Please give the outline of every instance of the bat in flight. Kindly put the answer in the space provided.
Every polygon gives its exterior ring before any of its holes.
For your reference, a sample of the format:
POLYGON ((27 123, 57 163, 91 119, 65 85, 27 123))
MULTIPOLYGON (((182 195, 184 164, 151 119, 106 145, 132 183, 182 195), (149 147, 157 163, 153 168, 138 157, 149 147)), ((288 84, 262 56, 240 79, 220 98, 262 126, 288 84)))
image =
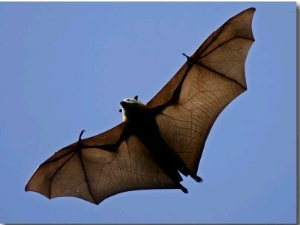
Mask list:
POLYGON ((247 89, 245 77, 245 61, 249 50, 254 41, 252 30, 252 19, 256 8, 248 8, 230 19, 208 37, 200 47, 190 56, 185 55, 187 60, 170 81, 146 104, 141 103, 136 97, 124 99, 120 103, 123 116, 123 122, 109 130, 90 138, 82 139, 83 130, 80 134, 78 141, 60 150, 40 165, 27 183, 25 190, 37 192, 49 198, 65 196, 71 196, 83 199, 92 203, 98 204, 108 197, 119 193, 133 190, 156 189, 181 189, 185 194, 189 191, 180 183, 182 179, 181 175, 190 176, 197 182, 203 182, 197 174, 199 164, 206 140, 212 126, 220 113, 230 102, 247 89))

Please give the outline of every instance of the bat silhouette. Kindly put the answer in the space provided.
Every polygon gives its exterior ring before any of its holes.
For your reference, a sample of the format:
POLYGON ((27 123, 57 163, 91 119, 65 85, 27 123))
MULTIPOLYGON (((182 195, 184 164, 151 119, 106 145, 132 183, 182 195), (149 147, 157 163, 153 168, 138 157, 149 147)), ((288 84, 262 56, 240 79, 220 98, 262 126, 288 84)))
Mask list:
POLYGON ((201 178, 197 176, 197 171, 206 140, 212 126, 219 114, 230 102, 247 89, 244 68, 246 58, 249 50, 254 40, 251 25, 255 8, 250 8, 233 17, 208 37, 192 56, 185 55, 187 60, 175 75, 146 105, 138 101, 137 97, 125 99, 120 102, 123 116, 123 122, 111 129, 93 137, 82 139, 82 130, 77 142, 61 149, 39 166, 26 185, 25 190, 37 192, 49 198, 64 196, 73 196, 97 204, 109 197, 119 193, 133 190, 154 189, 181 189, 185 194, 189 191, 181 184, 182 178, 180 174, 191 177, 198 182, 202 182, 201 178))

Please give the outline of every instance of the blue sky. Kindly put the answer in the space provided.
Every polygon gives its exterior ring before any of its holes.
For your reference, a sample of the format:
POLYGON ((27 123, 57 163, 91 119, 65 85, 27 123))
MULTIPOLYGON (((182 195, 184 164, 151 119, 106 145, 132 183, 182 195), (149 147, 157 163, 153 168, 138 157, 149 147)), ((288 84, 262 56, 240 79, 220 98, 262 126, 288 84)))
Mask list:
POLYGON ((0 3, 0 50, 0 86, 0 144, 2 157, 0 173, 2 180, 0 190, 0 223, 131 223, 135 222, 164 223, 296 223, 296 3, 261 3, 257 2, 243 3, 194 3, 0 3), (80 130, 86 129, 85 138, 104 131, 121 122, 119 101, 138 94, 141 101, 146 102, 170 79, 185 61, 182 52, 189 55, 215 30, 232 16, 249 7, 256 7, 253 23, 253 30, 256 41, 250 50, 246 63, 247 91, 232 102, 218 118, 208 137, 198 173, 205 181, 200 184, 186 177, 183 185, 189 189, 187 196, 178 190, 156 190, 128 192, 108 198, 98 206, 76 198, 58 198, 50 200, 36 193, 24 191, 25 185, 37 166, 59 149, 77 140, 80 130))

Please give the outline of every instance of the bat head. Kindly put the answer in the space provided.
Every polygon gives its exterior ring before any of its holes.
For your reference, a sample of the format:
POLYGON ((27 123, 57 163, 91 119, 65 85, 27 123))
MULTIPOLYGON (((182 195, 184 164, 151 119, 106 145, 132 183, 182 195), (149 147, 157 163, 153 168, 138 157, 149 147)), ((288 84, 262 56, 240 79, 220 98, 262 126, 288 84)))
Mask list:
POLYGON ((129 121, 133 119, 134 118, 138 117, 145 111, 146 107, 144 104, 139 101, 138 100, 138 96, 133 97, 135 98, 127 98, 123 99, 120 103, 121 104, 121 108, 120 110, 122 113, 123 121, 129 121))

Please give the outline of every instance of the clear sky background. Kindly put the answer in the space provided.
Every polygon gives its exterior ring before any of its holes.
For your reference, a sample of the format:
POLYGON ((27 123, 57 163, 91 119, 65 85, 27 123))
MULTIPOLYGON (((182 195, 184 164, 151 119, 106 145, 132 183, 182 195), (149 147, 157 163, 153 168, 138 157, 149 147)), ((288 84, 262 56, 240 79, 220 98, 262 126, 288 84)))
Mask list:
POLYGON ((202 3, 189 3, 0 3, 0 105, 0 144, 1 154, 0 175, 1 179, 0 194, 0 223, 110 223, 157 222, 166 223, 296 223, 296 3, 202 3), (253 23, 253 30, 256 41, 250 50, 246 63, 247 91, 232 102, 218 118, 208 137, 198 173, 205 181, 200 184, 189 178, 185 178, 184 185, 190 190, 187 195, 178 190, 155 190, 127 192, 107 199, 97 206, 80 199, 68 197, 49 200, 40 194, 24 191, 24 187, 37 166, 59 149, 77 140, 80 130, 86 129, 85 137, 100 133, 121 122, 121 115, 118 111, 120 99, 138 94, 141 101, 146 102, 169 80, 186 60, 180 53, 191 54, 208 36, 228 19, 248 7, 256 7, 253 23))

